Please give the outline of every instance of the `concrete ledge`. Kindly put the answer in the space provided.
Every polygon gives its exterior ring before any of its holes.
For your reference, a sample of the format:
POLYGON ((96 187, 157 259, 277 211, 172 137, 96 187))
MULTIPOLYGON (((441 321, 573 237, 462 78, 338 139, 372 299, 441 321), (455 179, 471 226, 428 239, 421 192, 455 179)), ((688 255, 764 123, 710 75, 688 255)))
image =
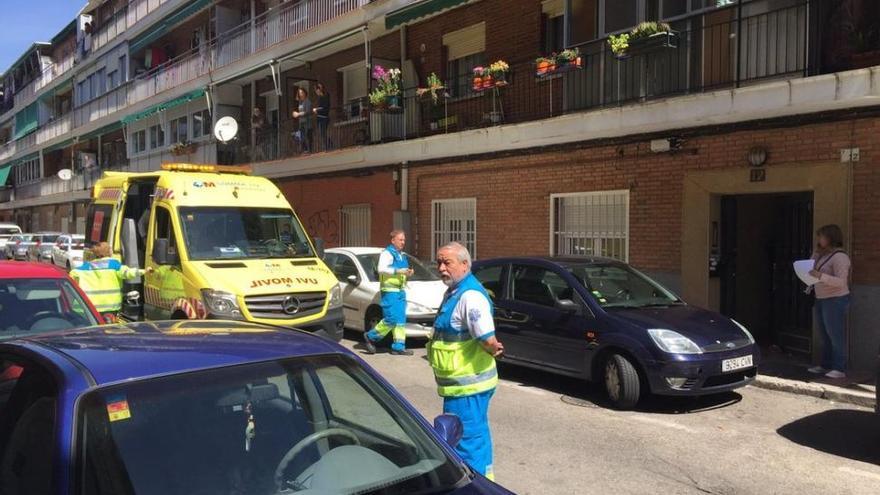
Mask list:
POLYGON ((875 397, 873 393, 818 383, 811 383, 768 376, 758 374, 756 380, 750 385, 760 388, 819 398, 858 406, 873 409, 875 408, 875 397))

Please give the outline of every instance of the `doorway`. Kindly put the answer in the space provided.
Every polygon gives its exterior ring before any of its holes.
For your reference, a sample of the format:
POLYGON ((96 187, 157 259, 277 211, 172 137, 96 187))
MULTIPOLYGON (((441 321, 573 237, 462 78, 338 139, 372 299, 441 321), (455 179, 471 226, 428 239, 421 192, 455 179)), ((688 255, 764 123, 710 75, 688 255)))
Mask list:
POLYGON ((730 195, 721 197, 721 253, 720 272, 721 312, 728 317, 734 318, 750 329, 758 343, 763 346, 776 345, 787 351, 808 354, 812 351, 812 314, 810 300, 792 269, 792 261, 809 258, 812 252, 813 226, 813 192, 730 195))

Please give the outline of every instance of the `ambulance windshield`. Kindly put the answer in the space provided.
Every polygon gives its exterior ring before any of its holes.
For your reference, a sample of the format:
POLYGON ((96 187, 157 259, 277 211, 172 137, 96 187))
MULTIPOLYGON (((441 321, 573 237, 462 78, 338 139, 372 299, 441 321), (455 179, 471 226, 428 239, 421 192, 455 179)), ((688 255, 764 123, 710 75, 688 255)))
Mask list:
POLYGON ((297 219, 290 210, 280 209, 225 207, 191 207, 180 209, 180 218, 187 251, 191 260, 213 260, 220 259, 313 257, 314 253, 306 235, 297 219))

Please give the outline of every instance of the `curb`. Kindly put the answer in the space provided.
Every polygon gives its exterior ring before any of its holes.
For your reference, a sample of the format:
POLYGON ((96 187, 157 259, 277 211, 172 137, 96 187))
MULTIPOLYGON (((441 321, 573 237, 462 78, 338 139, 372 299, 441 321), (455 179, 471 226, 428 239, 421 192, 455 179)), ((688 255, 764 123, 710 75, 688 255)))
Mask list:
POLYGON ((863 391, 856 391, 840 387, 778 378, 759 374, 751 385, 763 389, 785 392, 798 395, 807 396, 874 409, 876 404, 874 394, 863 391))

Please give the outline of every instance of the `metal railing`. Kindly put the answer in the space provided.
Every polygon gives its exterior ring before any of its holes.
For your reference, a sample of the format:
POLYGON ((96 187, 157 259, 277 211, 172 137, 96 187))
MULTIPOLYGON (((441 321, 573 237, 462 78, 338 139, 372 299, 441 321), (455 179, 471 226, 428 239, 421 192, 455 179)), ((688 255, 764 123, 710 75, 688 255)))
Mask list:
POLYGON ((68 112, 60 117, 48 122, 39 128, 36 132, 36 144, 42 144, 52 139, 63 135, 67 133, 71 130, 72 118, 73 112, 68 112))
POLYGON ((91 44, 91 51, 93 52, 98 50, 112 41, 125 31, 159 8, 171 0, 131 0, 127 5, 113 15, 113 17, 97 28, 92 35, 91 44))
POLYGON ((18 92, 14 95, 15 106, 22 107, 26 105, 31 101, 38 91, 49 85, 74 67, 74 58, 73 53, 52 64, 45 68, 42 73, 29 82, 18 92))
POLYGON ((129 92, 132 81, 124 83, 118 87, 113 89, 99 97, 74 108, 73 112, 73 124, 74 128, 79 127, 96 119, 104 117, 123 109, 129 105, 129 92))

